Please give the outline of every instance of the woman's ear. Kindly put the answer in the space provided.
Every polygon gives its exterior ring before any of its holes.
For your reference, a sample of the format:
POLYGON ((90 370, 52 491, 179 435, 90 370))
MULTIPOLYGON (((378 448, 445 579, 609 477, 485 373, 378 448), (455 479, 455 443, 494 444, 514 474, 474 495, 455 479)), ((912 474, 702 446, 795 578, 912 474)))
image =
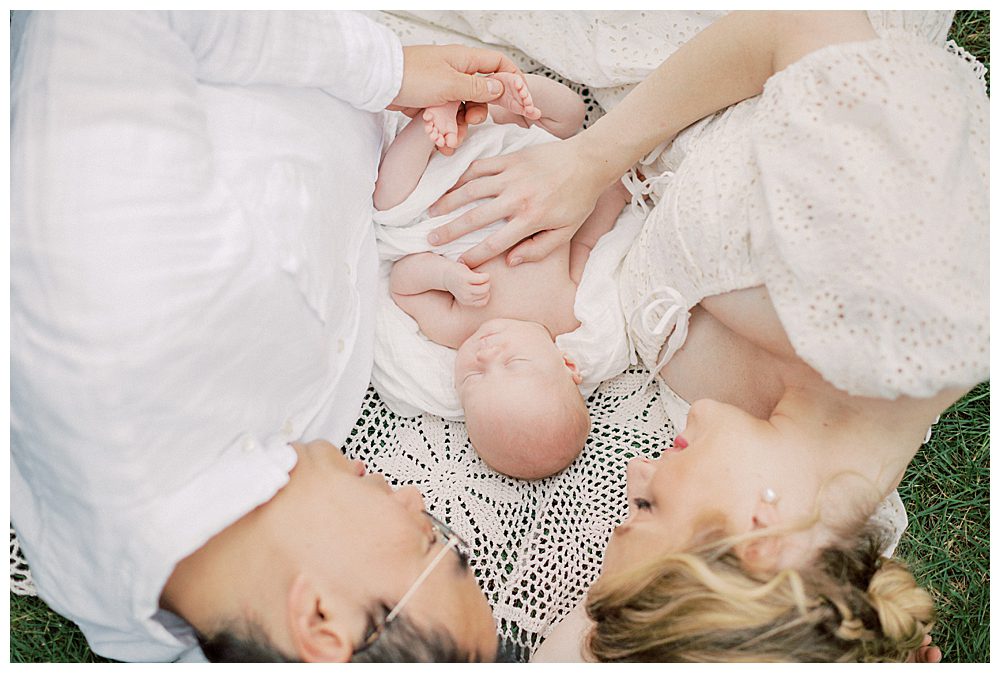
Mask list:
POLYGON ((562 354, 565 366, 571 371, 574 383, 578 385, 582 382, 582 377, 578 370, 577 366, 573 359, 564 352, 562 354))
POLYGON ((294 579, 287 595, 287 611, 289 623, 289 633, 297 658, 305 662, 348 662, 353 654, 353 646, 345 620, 331 609, 329 597, 324 597, 308 580, 304 574, 299 574, 294 579))
POLYGON ((780 516, 776 504, 758 500, 751 514, 751 532, 754 536, 749 540, 736 546, 736 552, 746 567, 751 570, 766 571, 775 569, 778 565, 782 548, 782 536, 778 534, 766 534, 765 530, 774 528, 780 523, 780 516))

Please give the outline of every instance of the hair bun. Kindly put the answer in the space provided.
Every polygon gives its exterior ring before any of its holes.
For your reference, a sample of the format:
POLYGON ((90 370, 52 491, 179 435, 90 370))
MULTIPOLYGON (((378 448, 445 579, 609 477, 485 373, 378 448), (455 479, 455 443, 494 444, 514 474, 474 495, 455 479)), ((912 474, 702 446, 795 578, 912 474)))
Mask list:
POLYGON ((918 586, 913 576, 902 563, 886 558, 873 575, 868 587, 868 597, 878 616, 882 631, 886 638, 895 642, 900 651, 913 650, 919 647, 934 618, 933 602, 928 593, 918 586))

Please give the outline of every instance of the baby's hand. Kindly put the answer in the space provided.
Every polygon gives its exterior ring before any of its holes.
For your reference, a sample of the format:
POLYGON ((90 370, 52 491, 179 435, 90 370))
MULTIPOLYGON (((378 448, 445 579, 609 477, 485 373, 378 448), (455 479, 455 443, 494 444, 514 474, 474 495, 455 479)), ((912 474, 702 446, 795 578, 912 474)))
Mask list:
POLYGON ((473 271, 461 264, 456 264, 450 267, 445 279, 445 286, 458 302, 463 305, 479 307, 484 306, 488 303, 490 296, 490 287, 489 274, 473 271))

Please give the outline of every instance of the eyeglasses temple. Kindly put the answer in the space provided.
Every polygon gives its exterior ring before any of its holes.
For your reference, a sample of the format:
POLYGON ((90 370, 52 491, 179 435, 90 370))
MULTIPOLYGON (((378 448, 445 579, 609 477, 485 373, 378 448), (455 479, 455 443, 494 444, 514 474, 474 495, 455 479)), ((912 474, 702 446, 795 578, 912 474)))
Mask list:
POLYGON ((417 578, 408 590, 407 590, 387 616, 384 623, 387 624, 394 620, 413 594, 426 579, 443 557, 454 547, 458 544, 457 538, 450 538, 445 545, 417 578))

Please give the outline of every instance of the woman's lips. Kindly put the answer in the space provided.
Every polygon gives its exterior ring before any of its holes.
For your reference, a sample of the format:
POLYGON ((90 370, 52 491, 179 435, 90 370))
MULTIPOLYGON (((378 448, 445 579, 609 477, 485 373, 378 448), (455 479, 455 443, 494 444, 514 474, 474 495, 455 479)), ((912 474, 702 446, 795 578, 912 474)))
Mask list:
POLYGON ((674 437, 673 446, 673 450, 678 451, 685 449, 688 445, 688 442, 684 439, 682 435, 678 435, 674 437))

